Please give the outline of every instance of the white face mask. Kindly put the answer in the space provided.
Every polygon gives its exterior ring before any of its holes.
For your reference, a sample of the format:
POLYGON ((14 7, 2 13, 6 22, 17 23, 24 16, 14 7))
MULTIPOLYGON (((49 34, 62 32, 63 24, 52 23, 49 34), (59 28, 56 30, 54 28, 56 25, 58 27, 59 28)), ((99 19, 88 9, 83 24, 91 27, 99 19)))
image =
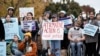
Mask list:
POLYGON ((82 16, 85 20, 86 18, 86 14, 82 14, 82 16))

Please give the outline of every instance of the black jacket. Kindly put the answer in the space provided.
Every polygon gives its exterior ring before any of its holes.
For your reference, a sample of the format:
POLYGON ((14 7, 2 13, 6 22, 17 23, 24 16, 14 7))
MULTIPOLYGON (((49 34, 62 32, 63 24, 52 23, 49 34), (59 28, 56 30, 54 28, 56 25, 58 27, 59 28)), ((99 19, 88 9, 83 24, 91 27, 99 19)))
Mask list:
POLYGON ((5 40, 5 32, 3 24, 1 18, 0 21, 0 41, 3 40, 5 40))

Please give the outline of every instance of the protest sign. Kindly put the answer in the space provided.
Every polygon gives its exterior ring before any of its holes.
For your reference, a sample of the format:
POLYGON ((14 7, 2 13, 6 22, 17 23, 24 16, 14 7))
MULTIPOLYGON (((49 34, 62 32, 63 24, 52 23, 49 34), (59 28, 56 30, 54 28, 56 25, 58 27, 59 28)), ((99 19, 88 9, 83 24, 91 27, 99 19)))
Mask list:
POLYGON ((64 23, 62 22, 46 22, 42 24, 42 32, 43 30, 42 35, 42 40, 63 40, 63 36, 64 28, 64 23))
POLYGON ((72 24, 72 20, 69 16, 68 18, 60 18, 59 20, 63 22, 64 22, 64 24, 65 26, 70 25, 72 24))
POLYGON ((96 33, 98 29, 98 26, 93 25, 89 24, 86 24, 84 28, 84 34, 91 36, 95 36, 96 33))
POLYGON ((32 7, 21 7, 23 8, 19 8, 19 13, 20 17, 22 17, 26 16, 28 12, 32 12, 34 17, 34 8, 32 7))
POLYGON ((0 42, 0 56, 6 56, 6 42, 0 42))
MULTIPOLYGON (((11 18, 11 21, 9 23, 5 21, 7 20, 3 19, 2 18, 3 25, 4 23, 5 35, 5 40, 13 39, 14 35, 18 35, 19 36, 19 31, 18 22, 17 18, 11 18)), ((20 39, 21 38, 19 38, 19 39, 20 39)))
POLYGON ((35 21, 21 21, 21 26, 23 30, 36 30, 36 28, 35 21))

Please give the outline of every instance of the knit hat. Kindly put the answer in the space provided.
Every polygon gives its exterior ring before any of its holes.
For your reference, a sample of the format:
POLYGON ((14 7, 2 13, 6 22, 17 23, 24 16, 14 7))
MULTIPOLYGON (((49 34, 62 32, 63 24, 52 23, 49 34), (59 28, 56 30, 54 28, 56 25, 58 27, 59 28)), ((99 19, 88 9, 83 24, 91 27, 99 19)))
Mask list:
POLYGON ((14 10, 14 7, 9 7, 7 10, 9 11, 10 10, 14 10))
POLYGON ((62 10, 58 13, 62 13, 65 14, 67 13, 63 10, 62 10))
POLYGON ((28 32, 23 35, 26 36, 32 37, 30 32, 28 32))

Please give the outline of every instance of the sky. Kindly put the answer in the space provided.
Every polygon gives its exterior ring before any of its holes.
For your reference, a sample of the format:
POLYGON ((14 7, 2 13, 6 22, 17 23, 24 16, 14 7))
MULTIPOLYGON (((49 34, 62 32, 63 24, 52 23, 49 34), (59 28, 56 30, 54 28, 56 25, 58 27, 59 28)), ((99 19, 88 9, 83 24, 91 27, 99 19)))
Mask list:
MULTIPOLYGON (((100 0, 74 0, 77 2, 82 6, 83 5, 89 5, 94 8, 95 8, 96 13, 98 13, 100 9, 100 0)), ((59 2, 61 0, 52 0, 55 2, 59 2)))

